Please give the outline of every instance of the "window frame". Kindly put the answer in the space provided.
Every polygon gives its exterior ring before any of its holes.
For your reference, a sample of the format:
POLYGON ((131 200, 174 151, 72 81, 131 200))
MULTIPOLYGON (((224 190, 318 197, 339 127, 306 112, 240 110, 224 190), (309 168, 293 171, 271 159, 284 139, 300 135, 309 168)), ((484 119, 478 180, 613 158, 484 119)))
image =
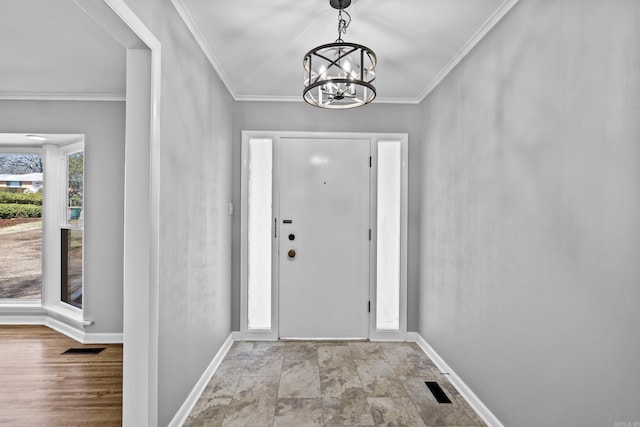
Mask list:
POLYGON ((68 195, 69 171, 69 157, 74 154, 83 153, 82 164, 83 162, 82 179, 83 194, 81 215, 84 216, 85 206, 85 197, 84 193, 85 183, 85 152, 84 141, 72 143, 64 145, 59 147, 60 157, 60 170, 61 174, 60 183, 60 216, 58 222, 58 233, 60 241, 59 273, 58 290, 58 303, 67 309, 73 310, 82 314, 84 309, 85 285, 85 279, 84 275, 85 271, 85 257, 84 218, 76 224, 69 223, 69 199, 68 195), (82 232, 82 302, 79 306, 63 300, 64 291, 63 288, 67 284, 63 277, 68 270, 63 265, 62 237, 65 234, 64 229, 68 233, 73 230, 82 232))

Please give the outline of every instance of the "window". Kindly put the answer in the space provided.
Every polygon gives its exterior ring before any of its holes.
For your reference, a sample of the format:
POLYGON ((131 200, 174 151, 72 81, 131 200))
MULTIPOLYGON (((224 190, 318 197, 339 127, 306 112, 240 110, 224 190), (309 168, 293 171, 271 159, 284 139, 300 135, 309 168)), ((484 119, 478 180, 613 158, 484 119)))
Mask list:
POLYGON ((83 271, 83 234, 82 230, 61 228, 62 278, 61 301, 65 302, 78 308, 82 308, 82 291, 83 279, 82 275, 83 271))
POLYGON ((82 308, 83 288, 83 235, 84 213, 84 151, 74 151, 66 153, 64 157, 65 183, 65 213, 61 231, 61 301, 77 308, 82 308))
POLYGON ((267 139, 251 139, 249 143, 248 216, 248 328, 267 330, 271 328, 271 232, 272 204, 272 141, 267 139))
POLYGON ((42 261, 43 223, 42 219, 43 205, 42 181, 38 189, 20 188, 23 182, 28 183, 35 174, 42 180, 43 164, 39 150, 34 149, 30 151, 15 147, 15 151, 0 153, 0 301, 11 304, 17 302, 40 300, 42 292, 42 261), (27 179, 21 180, 21 176, 27 179))
POLYGON ((377 228, 378 232, 377 245, 377 286, 376 329, 381 330, 400 330, 400 325, 401 247, 401 145, 399 141, 379 141, 378 146, 377 228))
POLYGON ((83 221, 82 208, 83 210, 84 172, 84 154, 82 151, 66 155, 66 185, 67 183, 66 198, 67 214, 66 225, 81 226, 83 221))

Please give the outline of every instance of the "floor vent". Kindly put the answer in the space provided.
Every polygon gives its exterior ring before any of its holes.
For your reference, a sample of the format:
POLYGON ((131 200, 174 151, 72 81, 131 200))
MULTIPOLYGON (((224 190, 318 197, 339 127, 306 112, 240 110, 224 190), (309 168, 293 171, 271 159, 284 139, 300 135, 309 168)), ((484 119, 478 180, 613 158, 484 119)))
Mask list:
POLYGON ((104 348, 71 348, 62 353, 63 354, 97 354, 106 349, 104 348))
POLYGON ((452 403, 451 401, 443 390, 437 382, 433 382, 427 381, 425 383, 431 392, 438 403, 452 403))

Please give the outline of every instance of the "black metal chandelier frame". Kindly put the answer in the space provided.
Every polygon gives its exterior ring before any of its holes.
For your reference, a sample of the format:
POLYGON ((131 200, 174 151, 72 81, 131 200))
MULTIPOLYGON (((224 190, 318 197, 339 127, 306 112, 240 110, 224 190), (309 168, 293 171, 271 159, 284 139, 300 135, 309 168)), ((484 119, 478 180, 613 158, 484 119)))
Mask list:
POLYGON ((339 10, 338 31, 339 36, 336 42, 322 45, 310 50, 305 56, 303 62, 305 73, 305 87, 303 93, 304 100, 309 104, 323 108, 336 109, 354 108, 371 102, 376 97, 376 90, 373 84, 377 62, 377 58, 374 52, 367 47, 360 44, 344 42, 341 37, 350 23, 350 15, 343 9, 350 4, 350 0, 330 0, 331 6, 339 10), (349 21, 345 21, 342 17, 343 11, 349 17, 349 21), (320 63, 319 67, 316 62, 320 63))

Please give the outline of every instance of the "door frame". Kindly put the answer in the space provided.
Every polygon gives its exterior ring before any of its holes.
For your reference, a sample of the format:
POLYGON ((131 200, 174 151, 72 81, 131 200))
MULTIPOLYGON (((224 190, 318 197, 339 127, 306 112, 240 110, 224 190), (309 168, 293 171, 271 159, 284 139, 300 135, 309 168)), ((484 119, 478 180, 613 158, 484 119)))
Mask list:
MULTIPOLYGON (((272 151, 281 139, 366 139, 370 141, 372 160, 370 186, 370 226, 372 234, 369 250, 370 255, 369 294, 371 305, 371 311, 369 317, 369 339, 373 341, 405 341, 407 332, 407 242, 408 202, 408 134, 402 133, 319 132, 242 131, 241 180, 241 255, 240 263, 241 275, 240 321, 241 329, 237 339, 254 340, 277 340, 279 336, 279 305, 278 260, 277 256, 272 256, 271 263, 272 268, 271 287, 271 328, 257 330, 248 328, 248 194, 249 168, 249 141, 255 139, 272 140, 272 151), (377 267, 376 263, 377 221, 377 146, 380 141, 397 141, 401 148, 400 242, 400 278, 399 283, 400 317, 398 330, 377 330, 376 325, 376 277, 377 267)), ((279 204, 277 182, 275 176, 275 154, 274 157, 274 168, 272 172, 272 217, 276 217, 279 204)), ((277 251, 276 240, 272 238, 272 255, 277 251)))

